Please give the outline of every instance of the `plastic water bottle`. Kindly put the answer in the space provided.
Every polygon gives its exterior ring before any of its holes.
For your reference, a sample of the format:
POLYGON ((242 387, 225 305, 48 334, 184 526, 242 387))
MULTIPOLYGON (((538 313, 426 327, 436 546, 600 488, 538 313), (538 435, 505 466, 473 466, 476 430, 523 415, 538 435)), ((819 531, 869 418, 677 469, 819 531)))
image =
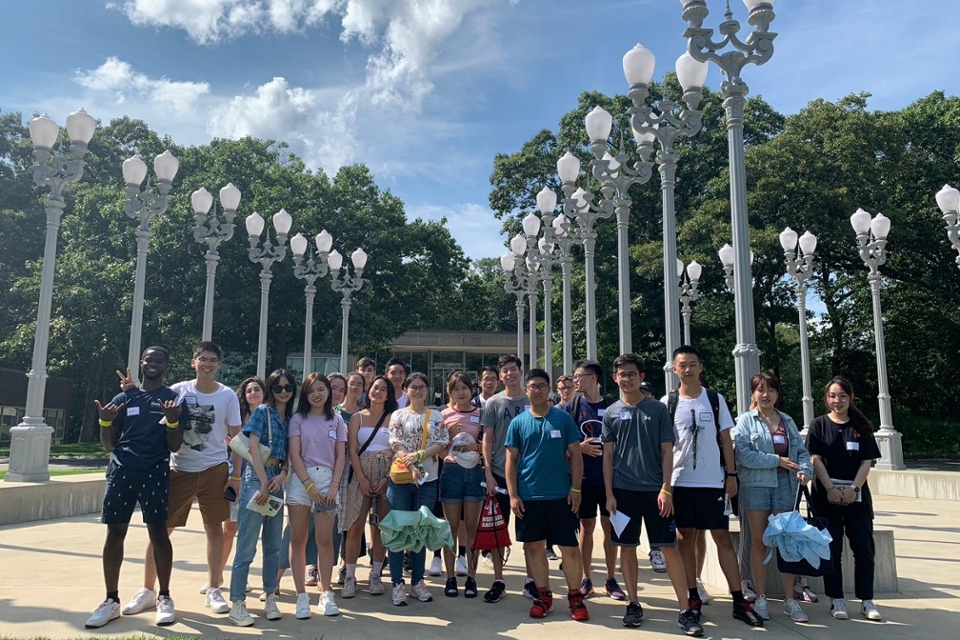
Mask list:
POLYGON ((723 515, 729 516, 733 514, 732 506, 729 494, 725 492, 724 497, 724 508, 723 515))

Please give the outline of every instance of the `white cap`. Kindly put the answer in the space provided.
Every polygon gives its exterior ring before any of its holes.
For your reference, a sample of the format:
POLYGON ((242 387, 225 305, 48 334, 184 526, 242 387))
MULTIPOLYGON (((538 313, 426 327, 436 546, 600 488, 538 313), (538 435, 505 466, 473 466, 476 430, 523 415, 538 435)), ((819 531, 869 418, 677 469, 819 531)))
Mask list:
POLYGON ((466 451, 458 450, 458 447, 476 445, 476 440, 468 433, 462 432, 455 435, 451 442, 451 454, 459 465, 466 469, 472 469, 478 464, 480 459, 479 452, 474 450, 466 451))

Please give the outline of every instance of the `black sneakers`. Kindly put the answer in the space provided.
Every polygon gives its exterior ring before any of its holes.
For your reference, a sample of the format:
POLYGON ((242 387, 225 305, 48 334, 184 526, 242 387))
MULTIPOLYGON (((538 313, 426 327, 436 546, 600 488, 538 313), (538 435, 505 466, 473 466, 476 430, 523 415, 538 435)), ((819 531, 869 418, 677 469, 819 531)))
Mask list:
POLYGON ((735 603, 733 605, 733 618, 740 620, 753 627, 763 627, 763 619, 753 609, 749 603, 745 602, 735 603))
POLYGON ((535 583, 532 580, 525 583, 523 590, 523 595, 528 598, 535 601, 540 597, 539 590, 535 583))
POLYGON ((489 591, 484 596, 484 602, 491 603, 499 602, 505 596, 505 583, 502 581, 495 581, 489 591))
POLYGON ((686 635, 694 637, 702 637, 703 633, 703 628, 691 613, 689 610, 684 610, 679 615, 677 624, 679 628, 683 629, 686 635))
POLYGON ((623 625, 627 627, 639 627, 644 618, 644 614, 641 605, 638 603, 629 603, 627 606, 627 611, 622 620, 623 625))

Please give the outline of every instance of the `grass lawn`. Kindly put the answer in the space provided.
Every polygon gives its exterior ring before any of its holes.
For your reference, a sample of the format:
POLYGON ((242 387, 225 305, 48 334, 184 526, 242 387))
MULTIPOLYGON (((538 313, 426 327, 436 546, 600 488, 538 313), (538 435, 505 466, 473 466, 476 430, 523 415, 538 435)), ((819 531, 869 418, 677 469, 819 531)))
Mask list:
MULTIPOLYGON (((105 474, 105 469, 57 469, 55 470, 50 470, 50 476, 57 476, 74 475, 83 474, 105 474)), ((7 472, 6 470, 0 470, 0 481, 4 478, 7 472)), ((4 640, 5 636, 0 636, 0 640, 4 640)))
MULTIPOLYGON (((98 440, 97 442, 58 444, 51 444, 50 457, 71 457, 106 458, 110 456, 104 449, 98 440)), ((0 447, 0 457, 8 457, 10 453, 10 449, 8 445, 7 447, 0 447)))

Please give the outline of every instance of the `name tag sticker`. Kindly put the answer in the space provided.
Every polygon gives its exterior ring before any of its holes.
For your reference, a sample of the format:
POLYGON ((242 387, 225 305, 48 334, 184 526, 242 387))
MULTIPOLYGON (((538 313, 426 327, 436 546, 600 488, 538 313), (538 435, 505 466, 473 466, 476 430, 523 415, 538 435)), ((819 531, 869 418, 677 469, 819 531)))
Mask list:
POLYGON ((561 438, 561 431, 559 430, 551 430, 550 433, 550 437, 553 439, 557 439, 561 438))
POLYGON ((849 451, 859 451, 859 442, 855 441, 847 441, 846 444, 846 450, 849 451))
POLYGON ((712 412, 700 412, 698 418, 698 422, 703 422, 712 423, 713 419, 712 412))
POLYGON ((774 444, 779 444, 781 445, 786 443, 786 438, 782 435, 774 435, 772 439, 774 444))
POLYGON ((605 414, 605 408, 601 408, 597 410, 597 414, 598 418, 602 418, 605 414))
POLYGON ((337 437, 337 430, 335 429, 329 429, 328 433, 328 437, 331 439, 336 439, 337 437))
POLYGON ((135 416, 139 415, 140 411, 139 407, 133 406, 135 407, 128 407, 127 410, 127 415, 130 416, 135 416))
POLYGON ((630 420, 631 418, 631 413, 625 410, 620 412, 619 417, 622 420, 630 420))
POLYGON ((470 423, 477 424, 481 423, 480 422, 480 417, 478 416, 470 416, 469 419, 470 423))

